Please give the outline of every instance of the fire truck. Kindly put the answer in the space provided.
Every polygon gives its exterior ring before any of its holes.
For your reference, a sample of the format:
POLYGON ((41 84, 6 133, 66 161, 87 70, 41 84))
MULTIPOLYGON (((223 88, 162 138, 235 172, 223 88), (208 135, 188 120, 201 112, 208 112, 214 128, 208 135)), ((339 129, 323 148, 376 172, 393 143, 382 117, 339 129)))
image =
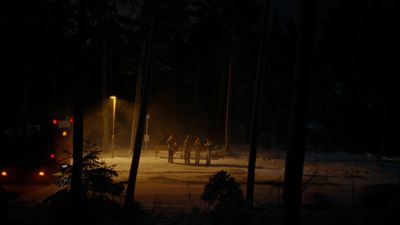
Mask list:
POLYGON ((54 118, 53 117, 52 123, 54 127, 54 131, 55 130, 53 135, 54 139, 55 150, 55 160, 62 166, 66 164, 72 164, 72 148, 73 148, 72 144, 73 136, 72 137, 73 129, 73 123, 74 121, 72 117, 68 116, 59 116, 54 118))
POLYGON ((65 116, 53 118, 37 115, 25 115, 11 118, 1 119, 0 124, 0 182, 23 181, 33 181, 47 178, 60 171, 62 165, 70 162, 72 149, 72 138, 73 118, 65 116))

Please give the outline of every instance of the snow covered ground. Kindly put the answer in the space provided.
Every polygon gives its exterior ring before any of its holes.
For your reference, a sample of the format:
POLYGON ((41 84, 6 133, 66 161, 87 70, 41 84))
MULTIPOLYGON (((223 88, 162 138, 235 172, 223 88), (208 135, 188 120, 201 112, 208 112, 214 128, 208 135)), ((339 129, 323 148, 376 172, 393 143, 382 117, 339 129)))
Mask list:
MULTIPOLYGON (((199 198, 210 176, 221 170, 225 170, 240 183, 245 194, 247 171, 247 154, 234 150, 231 154, 212 159, 210 166, 205 166, 205 160, 201 160, 201 166, 185 165, 179 154, 175 155, 175 163, 168 163, 166 155, 161 153, 156 156, 155 151, 149 151, 142 154, 140 162, 136 188, 136 200, 149 208, 189 209, 193 207, 205 208, 208 206, 199 198)), ((396 158, 386 158, 379 165, 374 161, 374 157, 368 154, 360 154, 356 155, 340 152, 334 153, 307 153, 304 170, 305 193, 313 191, 322 192, 336 200, 340 204, 347 204, 357 201, 360 189, 363 185, 382 183, 391 183, 398 184, 400 180, 400 161, 396 158)), ((256 166, 255 205, 282 200, 282 183, 284 175, 284 156, 283 152, 261 151, 258 155, 256 166)), ((117 155, 117 157, 111 158, 105 155, 103 159, 110 164, 115 164, 120 174, 118 180, 127 180, 130 168, 131 158, 123 157, 117 155)))
MULTIPOLYGON (((156 156, 155 151, 150 150, 142 153, 136 187, 136 200, 149 209, 176 211, 189 210, 193 207, 197 207, 203 209, 207 208, 207 204, 200 199, 204 186, 212 175, 221 170, 225 170, 239 182, 245 194, 247 174, 247 156, 245 146, 239 146, 228 154, 215 153, 210 166, 204 166, 206 160, 202 160, 200 166, 183 164, 180 153, 175 155, 175 163, 168 163, 165 152, 161 152, 156 156)), ((375 157, 369 154, 350 154, 341 152, 333 153, 307 153, 304 168, 304 181, 305 187, 304 194, 315 191, 324 193, 332 198, 339 204, 349 204, 358 201, 361 187, 371 184, 384 183, 400 184, 400 158, 384 158, 378 165, 375 161, 375 157)), ((284 176, 285 159, 284 152, 260 149, 257 160, 256 169, 254 199, 255 205, 260 205, 269 202, 278 202, 282 200, 282 184, 284 176)), ((58 190, 56 185, 33 185, 31 186, 3 186, 8 190, 22 193, 19 199, 39 202, 58 190)), ((128 180, 131 158, 117 150, 113 159, 106 154, 101 158, 109 164, 115 164, 119 175, 116 180, 128 180)), ((122 195, 117 201, 123 201, 122 195)))

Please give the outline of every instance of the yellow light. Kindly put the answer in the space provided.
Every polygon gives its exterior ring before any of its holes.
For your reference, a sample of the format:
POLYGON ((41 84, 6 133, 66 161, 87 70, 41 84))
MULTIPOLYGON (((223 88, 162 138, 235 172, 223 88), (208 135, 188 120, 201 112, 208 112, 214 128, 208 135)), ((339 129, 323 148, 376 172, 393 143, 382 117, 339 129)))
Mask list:
POLYGON ((6 171, 2 171, 1 174, 3 176, 7 176, 7 172, 6 171))
POLYGON ((115 100, 116 98, 116 96, 110 96, 110 100, 111 99, 115 100))
POLYGON ((62 136, 66 137, 68 133, 66 132, 68 131, 63 131, 62 134, 62 136))
POLYGON ((40 176, 44 176, 46 174, 42 171, 41 171, 37 174, 40 176))

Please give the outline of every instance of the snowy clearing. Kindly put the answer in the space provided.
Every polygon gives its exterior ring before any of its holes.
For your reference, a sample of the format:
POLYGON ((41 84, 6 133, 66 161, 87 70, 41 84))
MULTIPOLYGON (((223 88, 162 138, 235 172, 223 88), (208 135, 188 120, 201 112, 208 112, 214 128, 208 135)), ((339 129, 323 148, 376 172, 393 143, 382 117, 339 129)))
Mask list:
MULTIPOLYGON (((146 207, 152 208, 189 209, 193 207, 206 208, 207 206, 200 198, 204 186, 208 181, 209 177, 221 170, 225 170, 241 184, 241 188, 245 193, 247 174, 247 155, 238 153, 212 160, 210 166, 205 166, 205 160, 201 160, 201 166, 186 165, 179 155, 175 155, 174 163, 168 163, 166 155, 159 154, 156 156, 154 151, 149 151, 142 154, 139 166, 136 189, 136 200, 140 202, 146 207)), ((357 200, 360 188, 364 185, 382 183, 399 183, 400 172, 400 162, 395 159, 386 159, 378 166, 369 154, 353 155, 339 152, 326 154, 307 153, 304 169, 304 175, 305 193, 313 191, 321 192, 335 199, 338 204, 349 204, 357 200)), ((283 154, 279 154, 281 158, 276 158, 277 154, 261 153, 257 159, 255 183, 255 204, 259 205, 268 202, 277 202, 282 200, 282 183, 284 175, 284 159, 283 154)), ((103 160, 110 164, 115 164, 120 174, 117 180, 127 180, 131 161, 129 157, 118 157, 112 158, 104 156, 103 160)))

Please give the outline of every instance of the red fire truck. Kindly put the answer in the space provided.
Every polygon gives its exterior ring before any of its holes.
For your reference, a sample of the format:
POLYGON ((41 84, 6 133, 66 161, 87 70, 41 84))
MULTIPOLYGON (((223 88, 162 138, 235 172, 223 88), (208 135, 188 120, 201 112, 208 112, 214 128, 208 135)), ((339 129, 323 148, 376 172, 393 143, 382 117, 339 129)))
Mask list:
POLYGON ((51 175, 59 171, 62 165, 70 162, 72 149, 72 137, 73 119, 70 117, 49 118, 44 116, 32 115, 25 115, 12 118, 1 119, 0 124, 0 182, 23 181, 34 181, 40 179, 44 180, 51 175))

